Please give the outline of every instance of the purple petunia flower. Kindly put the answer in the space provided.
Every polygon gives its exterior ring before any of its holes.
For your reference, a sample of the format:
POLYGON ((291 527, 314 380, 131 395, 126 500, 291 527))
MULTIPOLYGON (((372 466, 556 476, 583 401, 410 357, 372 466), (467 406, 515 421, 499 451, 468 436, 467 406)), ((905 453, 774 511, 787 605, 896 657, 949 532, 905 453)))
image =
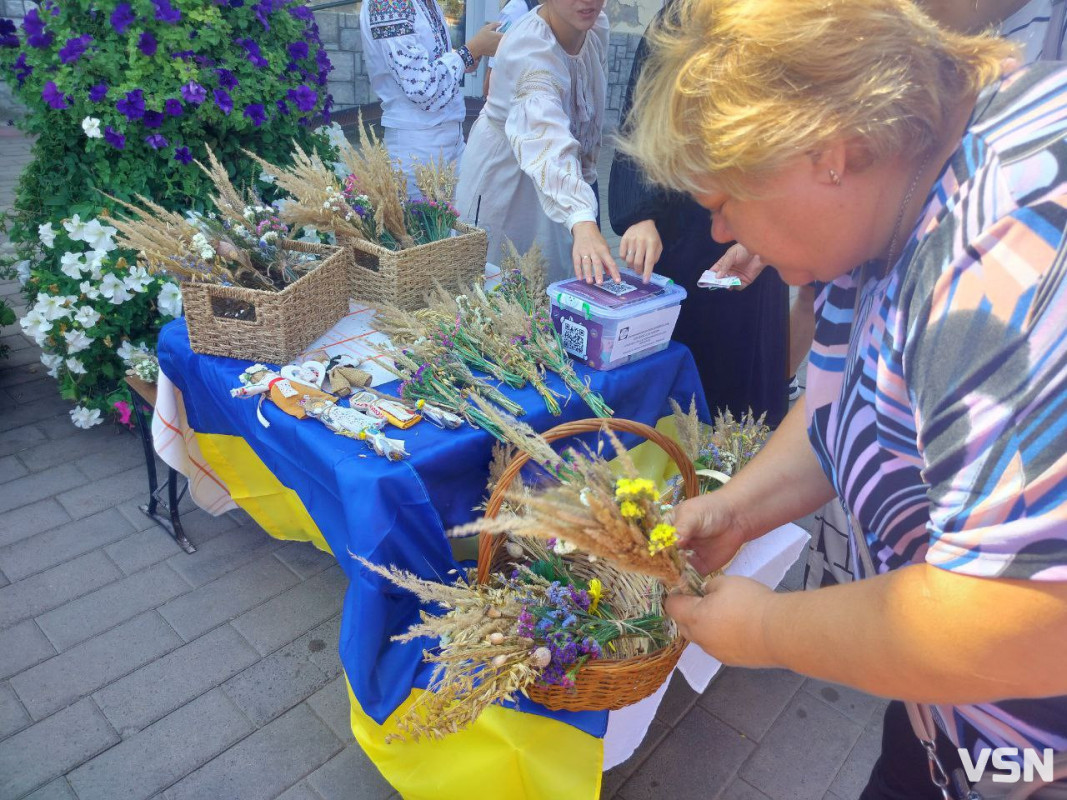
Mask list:
POLYGON ((224 89, 219 88, 214 90, 214 100, 219 109, 223 111, 224 115, 229 115, 233 109, 233 102, 231 97, 228 92, 224 89))
POLYGON ((68 64, 75 62, 81 57, 92 41, 92 36, 88 35, 84 35, 68 39, 58 53, 61 63, 68 64))
POLYGON ((147 129, 155 129, 161 127, 164 120, 164 116, 163 113, 157 111, 145 110, 142 122, 147 129))
POLYGON ((13 20, 7 19, 0 19, 0 47, 11 48, 15 48, 19 46, 19 41, 17 35, 17 29, 13 20))
POLYGON ((310 9, 305 5, 294 5, 287 8, 288 13, 295 18, 306 21, 310 21, 314 19, 313 14, 310 9))
POLYGON ((157 150, 167 147, 168 143, 165 137, 159 134, 152 134, 144 138, 145 143, 149 145, 152 149, 157 150))
POLYGON ((276 100, 276 106, 279 111, 282 115, 289 115, 289 110, 288 106, 284 100, 276 100))
POLYGON ((158 42, 151 32, 145 31, 140 36, 138 43, 139 50, 146 56, 154 56, 157 51, 158 46, 158 42))
POLYGON ((156 20, 170 24, 175 24, 181 20, 181 14, 180 10, 174 8, 168 0, 151 0, 155 8, 155 16, 156 20))
POLYGON ((267 119, 265 110, 263 104, 250 104, 244 107, 243 116, 253 122, 254 126, 258 127, 264 123, 267 119))
POLYGON ((219 68, 215 70, 219 80, 220 87, 224 89, 232 89, 237 87, 239 82, 235 75, 229 70, 223 68, 219 68))
POLYGON ((60 92, 54 81, 48 81, 43 88, 41 95, 44 102, 54 109, 58 110, 67 108, 69 104, 69 99, 60 92))
POLYGON ((180 100, 173 98, 168 98, 164 104, 164 111, 167 116, 181 116, 183 112, 183 107, 180 100))
POLYGON ((331 114, 334 102, 332 95, 326 94, 324 103, 322 109, 322 113, 324 124, 329 125, 331 121, 332 115, 331 114))
POLYGON ((247 58, 252 64, 258 68, 263 68, 268 66, 268 61, 262 57, 261 51, 257 42, 249 37, 235 39, 235 43, 241 46, 246 50, 247 58))
POLYGON ((190 149, 186 146, 181 146, 176 148, 174 156, 174 160, 184 164, 189 164, 194 160, 190 149))
POLYGON ((18 82, 20 88, 33 71, 33 67, 28 65, 26 59, 26 52, 21 52, 12 67, 13 72, 18 82))
POLYGON ((45 31, 45 24, 40 18, 37 9, 31 9, 23 19, 23 30, 25 31, 27 44, 35 48, 45 48, 51 45, 53 38, 53 34, 45 31))
POLYGON ((104 139, 116 149, 121 150, 125 148, 126 139, 125 135, 117 131, 111 126, 105 126, 104 139))
POLYGON ((120 34, 124 34, 129 26, 135 21, 136 17, 130 4, 125 2, 120 2, 114 9, 110 17, 110 24, 115 31, 120 34))
POLYGON ((318 98, 317 92, 306 85, 303 84, 295 89, 290 89, 287 93, 287 97, 296 105, 299 110, 307 112, 313 110, 317 102, 318 98))
POLYGON ((126 94, 124 98, 116 102, 116 109, 130 120, 141 119, 144 115, 145 109, 145 105, 143 97, 143 90, 137 89, 126 94))
POLYGON ((287 49, 290 56, 293 60, 298 60, 307 58, 309 54, 309 49, 307 43, 303 41, 297 41, 289 44, 287 49))
POLYGON ((273 6, 270 0, 261 0, 254 6, 254 14, 256 18, 261 24, 266 32, 270 30, 269 17, 273 10, 273 6))
POLYGON ((92 86, 89 91, 89 98, 93 103, 98 103, 105 99, 108 93, 109 87, 105 84, 101 83, 92 86))
POLYGON ((207 96, 205 88, 194 81, 190 82, 182 86, 180 91, 184 100, 195 105, 200 105, 205 101, 207 96))

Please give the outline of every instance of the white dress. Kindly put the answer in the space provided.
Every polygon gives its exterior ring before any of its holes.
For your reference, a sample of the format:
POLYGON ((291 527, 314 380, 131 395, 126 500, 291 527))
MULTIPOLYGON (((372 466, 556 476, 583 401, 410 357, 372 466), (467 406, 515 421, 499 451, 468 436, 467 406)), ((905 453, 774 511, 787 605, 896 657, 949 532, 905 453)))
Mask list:
POLYGON ((505 34, 498 49, 488 99, 471 132, 460 171, 456 204, 462 220, 487 230, 489 237, 488 261, 499 265, 508 238, 522 253, 538 242, 547 260, 549 281, 573 275, 571 227, 578 222, 596 220, 597 200, 591 186, 595 179, 606 102, 608 18, 602 12, 577 55, 571 56, 560 46, 546 21, 536 12, 525 15, 505 34))

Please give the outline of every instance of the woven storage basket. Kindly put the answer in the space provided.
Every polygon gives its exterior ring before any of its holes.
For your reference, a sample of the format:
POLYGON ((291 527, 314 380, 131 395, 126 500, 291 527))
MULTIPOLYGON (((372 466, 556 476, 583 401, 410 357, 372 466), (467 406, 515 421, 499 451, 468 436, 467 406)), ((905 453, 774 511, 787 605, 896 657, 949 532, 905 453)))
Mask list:
POLYGON ((352 296, 371 305, 388 304, 404 310, 414 310, 425 307, 425 298, 436 282, 449 289, 467 286, 479 280, 484 273, 487 255, 487 236, 486 231, 457 222, 454 227, 460 235, 397 251, 392 251, 363 240, 348 240, 352 252, 351 275, 352 296))
POLYGON ((298 355, 348 312, 350 249, 287 240, 281 245, 287 249, 324 255, 324 259, 318 266, 279 292, 196 282, 184 282, 181 288, 191 347, 194 352, 283 365, 298 355), (235 306, 241 307, 246 318, 227 317, 235 306))
MULTIPOLYGON (((669 677, 687 643, 683 638, 677 637, 667 646, 652 653, 620 660, 598 659, 589 661, 578 670, 573 687, 531 685, 528 691, 529 697, 549 709, 574 711, 597 710, 616 710, 637 702, 654 693, 669 677)), ((598 418, 575 421, 559 425, 541 435, 549 442, 583 433, 599 431, 604 427, 641 436, 661 447, 678 465, 683 480, 686 498, 698 495, 699 485, 692 463, 678 444, 652 427, 635 421, 614 418, 602 419, 598 418)), ((501 565, 504 535, 482 534, 479 543, 477 578, 480 583, 487 583, 493 570, 501 565)), ((489 500, 485 516, 492 519, 500 511, 507 489, 529 459, 527 454, 519 454, 505 469, 489 500)))

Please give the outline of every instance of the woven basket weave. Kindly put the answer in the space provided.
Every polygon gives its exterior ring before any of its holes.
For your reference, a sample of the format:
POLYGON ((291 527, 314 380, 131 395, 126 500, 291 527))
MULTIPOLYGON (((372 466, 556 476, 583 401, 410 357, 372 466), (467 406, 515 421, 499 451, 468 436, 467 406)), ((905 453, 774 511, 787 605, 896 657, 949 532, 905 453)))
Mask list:
MULTIPOLYGON (((680 635, 664 648, 652 653, 619 660, 597 659, 589 661, 578 670, 573 687, 532 685, 527 692, 530 698, 552 710, 584 711, 589 710, 615 710, 631 705, 653 694, 669 677, 687 643, 680 635)), ((602 419, 576 420, 556 426, 542 435, 549 442, 579 434, 598 431, 604 427, 641 436, 661 447, 678 465, 683 480, 686 498, 698 495, 699 485, 692 463, 678 444, 650 426, 634 421, 614 418, 602 419)), ((482 534, 479 543, 477 578, 480 583, 487 583, 493 571, 502 566, 504 535, 482 534)), ((519 454, 505 469, 489 500, 485 516, 492 519, 499 512, 510 484, 529 460, 529 455, 519 454)))
POLYGON ((348 312, 351 253, 349 249, 286 240, 281 246, 290 250, 323 255, 324 259, 318 266, 279 292, 196 282, 184 282, 181 288, 191 347, 194 352, 276 364, 285 364, 297 356, 348 312), (235 306, 242 309, 246 318, 229 318, 235 306))
POLYGON ((435 281, 447 289, 458 289, 479 281, 484 273, 487 255, 487 236, 486 231, 457 222, 454 227, 460 235, 397 251, 392 251, 363 240, 348 240, 352 253, 350 285, 353 297, 372 305, 390 305, 409 311, 425 307, 425 297, 434 287, 435 281))

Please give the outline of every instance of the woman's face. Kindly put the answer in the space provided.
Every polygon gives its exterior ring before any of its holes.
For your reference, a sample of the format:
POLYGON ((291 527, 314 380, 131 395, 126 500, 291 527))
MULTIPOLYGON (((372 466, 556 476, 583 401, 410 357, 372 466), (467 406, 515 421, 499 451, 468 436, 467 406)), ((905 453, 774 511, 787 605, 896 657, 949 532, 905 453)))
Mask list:
POLYGON ((808 155, 801 155, 791 161, 772 178, 762 181, 754 187, 759 196, 751 199, 736 198, 707 182, 705 191, 693 195, 695 201, 712 212, 712 237, 721 244, 736 240, 765 263, 775 267, 785 282, 791 285, 802 285, 815 280, 830 281, 878 254, 872 251, 871 230, 879 195, 869 176, 854 173, 840 185, 835 184, 826 168, 808 155))
POLYGON ((577 31, 587 31, 592 28, 604 6, 606 0, 542 0, 542 4, 549 7, 554 17, 577 31))

